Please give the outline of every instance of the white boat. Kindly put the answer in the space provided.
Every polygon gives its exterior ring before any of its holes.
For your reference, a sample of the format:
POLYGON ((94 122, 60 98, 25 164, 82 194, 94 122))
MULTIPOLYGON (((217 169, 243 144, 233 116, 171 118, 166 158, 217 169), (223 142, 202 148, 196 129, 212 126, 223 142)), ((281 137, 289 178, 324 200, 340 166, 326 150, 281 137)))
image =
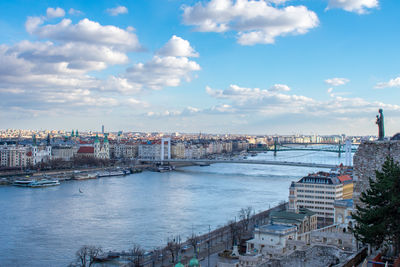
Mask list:
POLYGON ((99 178, 102 177, 118 176, 122 176, 127 174, 125 172, 121 170, 116 170, 118 171, 106 171, 100 172, 97 174, 99 178))
POLYGON ((91 179, 95 179, 97 178, 97 174, 93 173, 90 173, 86 174, 79 174, 74 176, 74 180, 82 180, 91 179))
POLYGON ((30 182, 32 183, 28 184, 28 187, 36 188, 41 187, 56 186, 60 185, 60 182, 58 180, 54 180, 43 179, 36 181, 37 180, 30 182))

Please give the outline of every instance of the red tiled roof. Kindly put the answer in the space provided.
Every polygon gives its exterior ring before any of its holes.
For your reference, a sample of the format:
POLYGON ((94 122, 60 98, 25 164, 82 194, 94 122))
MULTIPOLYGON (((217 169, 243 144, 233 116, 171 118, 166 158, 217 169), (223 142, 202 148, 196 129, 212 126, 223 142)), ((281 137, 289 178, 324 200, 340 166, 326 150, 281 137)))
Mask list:
POLYGON ((80 140, 79 143, 82 144, 92 144, 90 142, 86 141, 84 141, 80 140))
POLYGON ((350 175, 342 175, 338 176, 338 178, 342 183, 347 181, 351 181, 352 179, 350 175))
POLYGON ((81 146, 77 152, 78 154, 82 154, 84 153, 86 154, 90 153, 94 153, 94 147, 84 146, 82 146, 82 148, 81 146))

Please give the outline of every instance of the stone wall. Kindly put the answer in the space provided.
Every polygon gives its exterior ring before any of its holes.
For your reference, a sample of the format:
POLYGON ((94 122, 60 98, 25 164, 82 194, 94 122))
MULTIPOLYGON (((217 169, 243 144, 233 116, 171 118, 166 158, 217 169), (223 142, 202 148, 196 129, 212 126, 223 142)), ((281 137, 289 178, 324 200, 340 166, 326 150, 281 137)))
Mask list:
POLYGON ((382 165, 388 156, 392 157, 397 163, 400 163, 400 141, 367 141, 362 143, 359 147, 353 158, 353 172, 355 183, 353 197, 355 205, 360 205, 359 197, 362 192, 369 188, 369 178, 375 179, 375 170, 381 170, 382 165))

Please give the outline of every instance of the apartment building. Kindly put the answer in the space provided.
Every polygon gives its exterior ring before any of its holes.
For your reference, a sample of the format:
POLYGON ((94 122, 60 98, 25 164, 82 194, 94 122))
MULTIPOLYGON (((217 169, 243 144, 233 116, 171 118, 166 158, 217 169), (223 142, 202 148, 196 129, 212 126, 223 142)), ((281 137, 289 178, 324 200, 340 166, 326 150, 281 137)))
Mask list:
POLYGON ((318 172, 318 173, 312 174, 302 178, 297 182, 292 182, 292 183, 289 189, 290 192, 289 197, 289 210, 296 212, 301 208, 306 208, 317 213, 318 226, 327 225, 333 223, 335 215, 334 212, 334 201, 343 199, 343 185, 334 173, 318 172))

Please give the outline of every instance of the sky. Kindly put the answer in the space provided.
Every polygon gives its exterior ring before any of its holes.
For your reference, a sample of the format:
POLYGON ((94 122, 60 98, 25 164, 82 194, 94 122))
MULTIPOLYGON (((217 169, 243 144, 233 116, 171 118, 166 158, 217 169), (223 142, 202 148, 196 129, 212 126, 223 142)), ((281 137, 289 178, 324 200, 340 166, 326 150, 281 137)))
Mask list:
POLYGON ((124 131, 257 134, 324 134, 377 135, 376 115, 381 107, 384 113, 386 135, 390 136, 400 131, 400 1, 389 0, 144 0, 116 1, 112 0, 56 1, 11 0, 0 2, 0 128, 80 130, 99 131, 104 124, 106 131, 124 131))

